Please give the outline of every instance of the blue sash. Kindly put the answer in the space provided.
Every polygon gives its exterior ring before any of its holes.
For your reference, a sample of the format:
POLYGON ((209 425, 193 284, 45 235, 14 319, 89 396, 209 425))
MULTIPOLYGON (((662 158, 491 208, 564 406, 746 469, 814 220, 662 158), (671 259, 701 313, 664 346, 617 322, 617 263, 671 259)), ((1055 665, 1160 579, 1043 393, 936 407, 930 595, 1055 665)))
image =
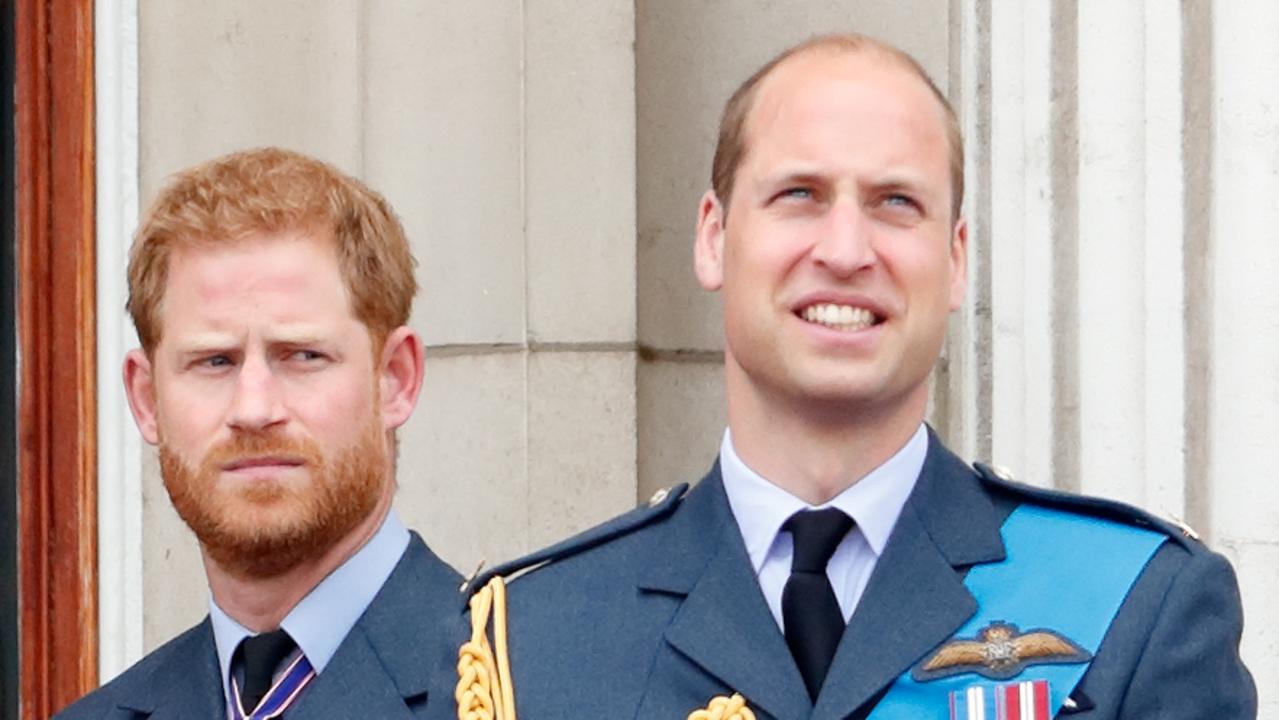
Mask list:
MULTIPOLYGON (((954 638, 974 639, 983 628, 999 622, 1016 625, 1023 633, 1044 628, 1065 637, 1090 654, 1094 655, 1134 581, 1167 537, 1161 533, 1106 520, 1024 504, 1008 517, 1001 529, 1007 555, 1005 561, 973 567, 964 583, 978 603, 978 612, 956 631, 954 638)), ((1013 678, 989 679, 972 671, 920 682, 908 671, 896 680, 868 720, 921 720, 950 718, 948 704, 950 693, 993 682, 1013 682, 1013 678)), ((1055 716, 1089 667, 1088 660, 1066 664, 1031 664, 1014 677, 1018 680, 1046 680, 1049 685, 1051 715, 1055 716)))

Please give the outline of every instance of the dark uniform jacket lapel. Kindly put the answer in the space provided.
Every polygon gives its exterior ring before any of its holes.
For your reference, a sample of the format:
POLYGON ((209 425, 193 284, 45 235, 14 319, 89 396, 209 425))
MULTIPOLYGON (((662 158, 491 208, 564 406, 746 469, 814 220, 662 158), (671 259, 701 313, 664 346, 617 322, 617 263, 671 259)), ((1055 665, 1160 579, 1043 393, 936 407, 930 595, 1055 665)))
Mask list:
MULTIPOLYGON (((455 717, 452 693, 456 677, 454 667, 457 648, 466 637, 458 591, 462 578, 433 554, 416 533, 412 533, 408 548, 367 609, 342 642, 332 659, 285 714, 286 718, 425 718, 444 720, 455 717)), ((153 652, 114 681, 77 702, 62 716, 70 720, 137 720, 182 720, 227 717, 211 624, 207 619, 153 652)))
POLYGON ((805 718, 812 709, 797 668, 790 660, 789 651, 760 590, 737 525, 730 511, 717 464, 706 478, 690 493, 666 528, 662 544, 653 555, 653 563, 639 583, 641 591, 685 595, 665 634, 666 642, 724 684, 750 699, 751 705, 777 718, 805 718))
POLYGON ((413 533, 408 549, 363 616, 351 630, 323 672, 319 674, 287 715, 298 717, 448 718, 454 716, 450 685, 440 678, 452 679, 455 650, 464 638, 457 598, 461 578, 430 551, 417 534, 413 533))
POLYGON ((816 720, 842 720, 869 709, 865 705, 936 646, 948 639, 977 609, 976 602, 963 584, 963 572, 973 564, 1003 560, 1004 550, 998 529, 1002 520, 969 467, 943 447, 935 435, 930 433, 928 454, 919 479, 893 531, 840 644, 812 717, 816 720))
POLYGON ((132 684, 135 690, 120 697, 115 717, 128 718, 140 717, 155 720, 180 720, 186 718, 220 718, 225 716, 225 706, 222 698, 221 679, 210 621, 206 618, 202 623, 192 628, 168 645, 148 668, 149 680, 132 684))

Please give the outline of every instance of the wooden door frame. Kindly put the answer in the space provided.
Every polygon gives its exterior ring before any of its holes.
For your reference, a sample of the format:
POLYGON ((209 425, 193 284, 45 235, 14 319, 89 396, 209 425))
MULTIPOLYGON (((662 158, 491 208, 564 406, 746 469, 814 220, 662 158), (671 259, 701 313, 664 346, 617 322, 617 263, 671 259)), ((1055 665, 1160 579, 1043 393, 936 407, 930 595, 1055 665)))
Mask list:
POLYGON ((93 0, 15 0, 15 36, 18 317, 19 384, 18 521, 21 716, 25 719, 44 719, 98 684, 96 367, 95 226, 94 23, 93 0))

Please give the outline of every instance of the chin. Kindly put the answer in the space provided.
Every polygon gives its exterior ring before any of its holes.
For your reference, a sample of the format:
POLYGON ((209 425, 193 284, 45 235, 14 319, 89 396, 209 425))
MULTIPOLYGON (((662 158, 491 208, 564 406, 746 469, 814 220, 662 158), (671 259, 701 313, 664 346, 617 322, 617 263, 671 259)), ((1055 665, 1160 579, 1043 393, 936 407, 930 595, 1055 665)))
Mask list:
POLYGON ((243 577, 268 577, 280 575, 306 562, 320 557, 344 535, 346 528, 334 526, 298 507, 284 506, 273 509, 257 508, 251 511, 222 516, 213 524, 206 524, 196 533, 205 551, 222 568, 243 577))
POLYGON ((228 535, 249 539, 256 537, 279 537, 292 534, 297 534, 303 529, 315 524, 315 519, 308 516, 306 511, 289 502, 274 502, 269 504, 255 503, 230 503, 222 507, 218 523, 228 535))
POLYGON ((927 377, 918 382, 910 382, 886 373, 877 373, 869 368, 857 368, 869 372, 852 372, 845 367, 826 367, 816 371, 798 374, 790 385, 790 396, 797 405, 810 408, 813 413, 834 413, 848 419, 861 415, 879 415, 909 406, 917 394, 926 397, 927 377))

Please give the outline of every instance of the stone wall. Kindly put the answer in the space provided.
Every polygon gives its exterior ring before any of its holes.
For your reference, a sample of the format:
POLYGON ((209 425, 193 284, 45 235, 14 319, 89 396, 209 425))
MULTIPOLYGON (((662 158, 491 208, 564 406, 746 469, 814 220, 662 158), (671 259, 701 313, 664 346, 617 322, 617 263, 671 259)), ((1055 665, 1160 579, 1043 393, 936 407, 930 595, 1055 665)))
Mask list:
MULTIPOLYGON (((698 477, 711 463, 723 426, 718 303, 697 287, 690 267, 696 203, 707 184, 717 115, 730 90, 773 53, 816 32, 859 30, 897 44, 917 56, 952 98, 966 126, 972 278, 967 306, 956 315, 935 388, 930 420, 964 456, 1005 465, 1029 482, 1121 498, 1189 521, 1239 569, 1247 618, 1244 649, 1262 692, 1264 718, 1279 718, 1279 610, 1267 598, 1279 588, 1279 485, 1267 476, 1279 463, 1279 245, 1272 237, 1279 214, 1279 6, 1266 0, 1003 3, 990 0, 843 3, 522 0, 466 3, 142 0, 137 8, 139 195, 147 203, 164 176, 190 163, 248 145, 279 144, 326 158, 382 191, 402 215, 422 266, 414 323, 427 341, 427 380, 418 414, 402 433, 399 512, 464 573, 482 559, 496 563, 625 510, 660 487, 698 477)), ((201 616, 207 601, 195 543, 170 509, 149 454, 143 452, 140 509, 145 648, 152 648, 201 616)), ((128 484, 104 475, 104 494, 128 484)), ((103 643, 119 635, 104 623, 103 643)))

